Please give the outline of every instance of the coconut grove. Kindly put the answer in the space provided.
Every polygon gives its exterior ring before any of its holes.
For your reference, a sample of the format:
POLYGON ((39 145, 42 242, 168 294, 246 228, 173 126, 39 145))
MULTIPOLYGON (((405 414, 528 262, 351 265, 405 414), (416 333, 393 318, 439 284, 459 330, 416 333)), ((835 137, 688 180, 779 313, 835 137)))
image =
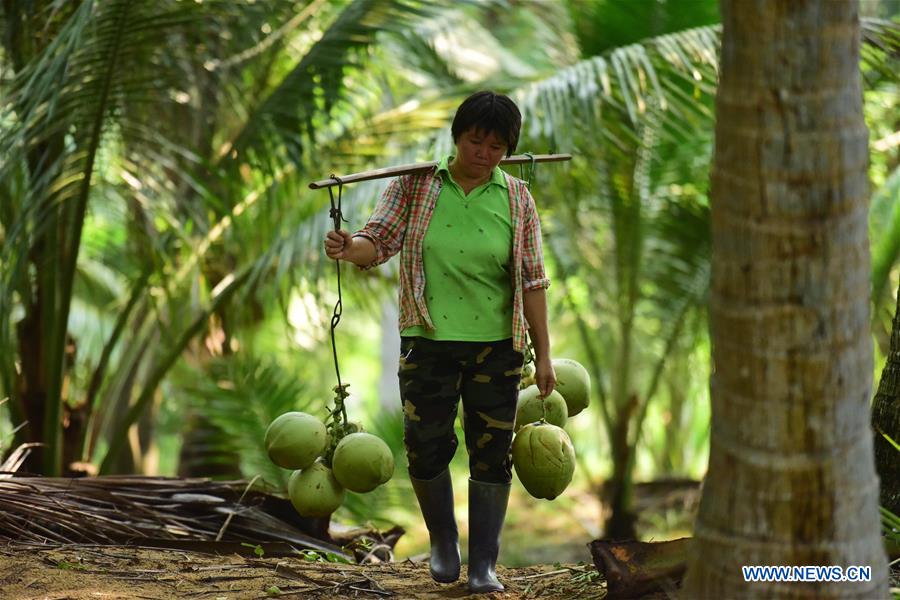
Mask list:
POLYGON ((625 0, 459 3, 438 0, 86 1, 4 1, 0 7, 0 551, 3 597, 463 597, 889 597, 897 594, 900 404, 898 386, 898 72, 900 6, 893 0, 810 1, 625 0), (851 567, 867 578, 789 577, 784 573, 848 573, 851 567))

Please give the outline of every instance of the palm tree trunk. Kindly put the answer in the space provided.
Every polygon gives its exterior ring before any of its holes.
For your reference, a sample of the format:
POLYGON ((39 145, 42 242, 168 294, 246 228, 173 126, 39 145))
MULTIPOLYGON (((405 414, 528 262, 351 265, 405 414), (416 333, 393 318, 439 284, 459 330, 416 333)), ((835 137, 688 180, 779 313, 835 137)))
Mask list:
MULTIPOLYGON (((25 303, 25 316, 17 325, 17 347, 21 358, 20 367, 16 380, 14 403, 21 407, 20 414, 28 424, 16 433, 14 446, 32 442, 41 442, 46 400, 46 388, 43 374, 44 348, 43 341, 46 336, 42 335, 44 324, 40 317, 42 309, 42 289, 38 284, 34 289, 33 303, 25 303)), ((37 447, 25 462, 25 470, 32 473, 41 473, 43 461, 42 448, 37 447)))
POLYGON ((888 597, 887 565, 879 534, 878 489, 869 419, 872 364, 869 309, 870 262, 867 235, 867 131, 863 120, 859 58, 860 34, 857 3, 802 0, 724 0, 721 75, 717 99, 716 151, 712 177, 712 284, 710 312, 714 370, 711 382, 712 410, 710 463, 695 530, 696 539, 684 587, 688 598, 777 597, 781 598, 888 597), (741 565, 858 565, 872 567, 870 583, 785 582, 745 583, 741 565))
MULTIPOLYGON (((51 409, 49 403, 55 402, 49 381, 48 372, 59 366, 61 378, 65 376, 66 366, 52 364, 51 348, 56 306, 58 298, 54 271, 44 267, 59 260, 56 250, 59 227, 55 225, 34 240, 29 250, 29 266, 33 268, 36 276, 26 275, 20 292, 25 310, 25 318, 17 324, 17 342, 21 368, 17 376, 15 401, 21 406, 20 414, 27 418, 27 426, 16 435, 15 445, 30 442, 39 442, 45 445, 34 448, 25 463, 28 472, 54 475, 47 467, 49 453, 59 451, 48 447, 54 445, 49 438, 57 433, 50 431, 47 414, 51 409)), ((49 179, 46 165, 53 165, 63 153, 64 143, 62 134, 53 136, 28 154, 28 172, 34 181, 49 179)), ((49 194, 45 185, 32 191, 38 198, 49 194)), ((55 212, 44 218, 58 224, 59 213, 55 212)), ((55 418, 56 427, 61 430, 62 422, 55 418)), ((63 401, 60 393, 57 400, 63 401)))
POLYGON ((637 538, 636 523, 637 517, 633 509, 633 496, 634 484, 632 476, 632 468, 636 445, 629 442, 629 430, 631 426, 637 402, 635 397, 631 395, 627 404, 621 408, 613 430, 614 434, 610 441, 610 451, 613 464, 613 469, 610 479, 604 486, 604 498, 610 509, 610 513, 604 524, 604 535, 606 539, 620 541, 633 540, 637 538))
POLYGON ((887 356, 873 404, 872 424, 875 431, 875 462, 881 485, 880 501, 883 506, 895 514, 900 514, 900 452, 883 435, 889 436, 894 442, 900 444, 900 290, 898 290, 898 305, 893 319, 892 332, 890 338, 890 351, 887 356))

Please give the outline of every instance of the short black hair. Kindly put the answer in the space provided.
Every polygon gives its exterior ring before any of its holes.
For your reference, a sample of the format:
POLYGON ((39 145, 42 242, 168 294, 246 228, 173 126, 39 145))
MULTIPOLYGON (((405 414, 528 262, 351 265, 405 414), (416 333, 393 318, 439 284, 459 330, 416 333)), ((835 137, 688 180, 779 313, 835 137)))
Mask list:
POLYGON ((466 98, 458 108, 452 123, 451 130, 453 140, 456 144, 463 133, 473 128, 486 134, 494 133, 498 137, 506 141, 507 149, 507 156, 511 156, 517 147, 521 126, 521 114, 517 106, 508 96, 490 91, 479 91, 466 98))

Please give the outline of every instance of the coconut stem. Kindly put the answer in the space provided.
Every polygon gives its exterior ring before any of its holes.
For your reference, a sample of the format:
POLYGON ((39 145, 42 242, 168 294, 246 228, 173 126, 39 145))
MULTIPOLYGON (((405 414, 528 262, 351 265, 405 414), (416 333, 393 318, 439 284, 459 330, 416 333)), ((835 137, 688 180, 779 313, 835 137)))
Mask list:
POLYGON ((326 427, 329 434, 330 443, 323 456, 324 463, 330 468, 334 451, 337 445, 347 433, 347 428, 348 418, 344 401, 350 394, 346 391, 350 384, 339 384, 333 388, 335 393, 334 402, 334 408, 330 410, 330 414, 326 423, 326 427))

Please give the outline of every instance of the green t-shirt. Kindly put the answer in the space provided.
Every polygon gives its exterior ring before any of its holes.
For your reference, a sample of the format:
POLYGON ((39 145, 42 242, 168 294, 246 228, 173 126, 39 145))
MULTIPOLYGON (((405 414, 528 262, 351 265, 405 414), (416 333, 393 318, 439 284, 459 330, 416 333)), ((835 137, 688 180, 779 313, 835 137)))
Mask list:
POLYGON ((513 303, 513 284, 511 280, 511 268, 513 235, 506 178, 499 167, 495 168, 491 179, 466 195, 450 174, 448 165, 452 157, 446 157, 438 164, 438 172, 444 181, 425 235, 422 248, 425 277, 425 296, 428 312, 435 327, 433 331, 420 326, 409 327, 401 331, 402 336, 420 336, 435 340, 492 341, 512 337, 513 303))

